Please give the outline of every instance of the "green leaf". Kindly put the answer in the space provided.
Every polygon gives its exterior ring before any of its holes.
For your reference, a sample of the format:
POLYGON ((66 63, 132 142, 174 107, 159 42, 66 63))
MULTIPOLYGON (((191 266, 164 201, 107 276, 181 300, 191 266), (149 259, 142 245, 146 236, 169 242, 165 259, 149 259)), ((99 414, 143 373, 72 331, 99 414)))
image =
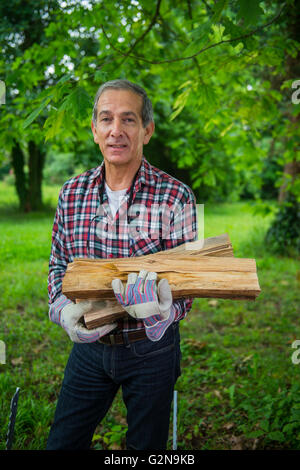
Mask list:
POLYGON ((268 434, 268 438, 275 441, 283 442, 284 440, 284 434, 282 432, 278 431, 273 431, 268 434))
POLYGON ((233 383, 228 389, 230 400, 233 400, 235 392, 235 386, 233 383))
POLYGON ((268 420, 264 420, 260 422, 260 426, 263 431, 268 432, 269 430, 269 422, 268 420))
POLYGON ((72 79, 72 75, 70 74, 65 74, 67 75, 63 75, 60 79, 61 80, 58 80, 57 84, 62 84, 72 79))
POLYGON ((184 53, 186 57, 190 56, 199 52, 201 49, 209 44, 209 35, 211 31, 212 25, 211 21, 207 21, 207 22, 193 29, 189 34, 187 38, 189 45, 185 49, 184 53))
POLYGON ((228 4, 228 0, 219 0, 219 1, 215 3, 215 7, 213 9, 214 13, 212 18, 212 22, 215 23, 219 22, 222 12, 227 5, 228 4))
POLYGON ((213 187, 216 185, 216 178, 214 172, 211 170, 210 170, 206 172, 203 179, 205 185, 213 187))
POLYGON ((247 433, 247 438, 257 438, 263 435, 264 433, 264 431, 260 430, 255 430, 257 431, 253 431, 249 433, 247 433))
POLYGON ((298 409, 294 409, 292 410, 292 414, 291 416, 292 420, 297 421, 299 424, 300 420, 300 410, 298 409))
POLYGON ((44 99, 38 108, 35 109, 26 119, 23 124, 23 129, 27 128, 37 117, 43 110, 51 100, 52 98, 52 94, 51 96, 44 99))
POLYGON ((244 33, 244 29, 234 24, 229 18, 225 17, 222 21, 222 23, 225 27, 224 35, 230 35, 231 38, 242 36, 244 33))
POLYGON ((238 1, 239 7, 239 11, 237 17, 237 18, 245 20, 244 21, 244 25, 247 26, 251 24, 256 25, 260 16, 264 13, 263 9, 260 6, 261 0, 251 0, 251 2, 248 1, 250 0, 240 0, 238 1))
POLYGON ((48 127, 48 130, 46 131, 45 140, 46 141, 56 136, 59 132, 62 126, 63 121, 65 113, 65 111, 63 110, 54 114, 47 119, 44 125, 44 127, 48 127))
POLYGON ((191 88, 189 88, 185 90, 176 98, 174 105, 174 110, 170 117, 170 121, 174 120, 176 116, 178 116, 185 106, 186 104, 191 91, 191 88))
POLYGON ((88 111, 91 111, 92 105, 92 100, 90 96, 83 87, 78 86, 68 95, 67 95, 59 109, 61 111, 66 111, 70 112, 75 116, 80 119, 84 119, 88 116, 88 111))
POLYGON ((299 423, 297 422, 293 422, 295 423, 290 423, 286 424, 283 428, 283 432, 285 433, 289 433, 294 432, 294 429, 297 429, 299 427, 299 423))
POLYGON ((96 70, 94 76, 94 78, 95 82, 99 82, 100 83, 109 80, 109 73, 101 70, 96 70))

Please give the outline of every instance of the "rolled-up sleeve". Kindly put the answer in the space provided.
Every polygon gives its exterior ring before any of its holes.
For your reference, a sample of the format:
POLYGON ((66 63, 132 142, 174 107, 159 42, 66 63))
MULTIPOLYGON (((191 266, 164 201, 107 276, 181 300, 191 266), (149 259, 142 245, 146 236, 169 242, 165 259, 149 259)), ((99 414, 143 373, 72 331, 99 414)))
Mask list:
POLYGON ((65 233, 63 215, 63 189, 61 189, 53 225, 51 250, 49 262, 48 287, 49 311, 49 319, 55 323, 60 323, 60 315, 62 308, 72 301, 68 299, 62 294, 62 281, 69 261, 65 243, 65 233))

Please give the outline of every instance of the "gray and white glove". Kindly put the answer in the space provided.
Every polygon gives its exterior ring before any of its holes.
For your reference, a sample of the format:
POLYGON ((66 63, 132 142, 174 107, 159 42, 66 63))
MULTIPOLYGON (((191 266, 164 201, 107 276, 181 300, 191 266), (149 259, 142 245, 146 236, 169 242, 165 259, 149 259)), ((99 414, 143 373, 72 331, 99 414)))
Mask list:
POLYGON ((149 272, 145 270, 141 270, 138 275, 135 273, 130 273, 128 276, 126 287, 124 287, 120 279, 114 279, 112 282, 112 288, 116 298, 123 307, 133 318, 140 319, 145 319, 151 317, 156 316, 158 320, 163 321, 168 319, 170 315, 173 300, 170 286, 167 279, 161 279, 157 285, 157 272, 149 272))
POLYGON ((98 302, 83 301, 76 304, 72 303, 67 304, 61 311, 60 323, 67 333, 72 341, 76 343, 89 343, 97 341, 101 337, 107 334, 115 328, 117 327, 117 323, 108 324, 92 329, 87 329, 80 320, 83 316, 85 314, 92 310, 104 308, 105 303, 100 301, 98 302))

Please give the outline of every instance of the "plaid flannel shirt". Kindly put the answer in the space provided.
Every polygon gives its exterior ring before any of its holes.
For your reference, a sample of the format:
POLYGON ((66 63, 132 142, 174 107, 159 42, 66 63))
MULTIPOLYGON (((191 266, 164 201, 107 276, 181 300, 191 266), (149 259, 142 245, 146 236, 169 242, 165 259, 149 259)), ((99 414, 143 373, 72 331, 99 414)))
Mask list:
MULTIPOLYGON (((172 248, 183 243, 196 240, 198 236, 196 205, 195 198, 190 188, 161 170, 154 167, 143 157, 141 165, 114 218, 113 219, 104 185, 105 175, 104 162, 99 166, 69 180, 61 188, 53 226, 51 251, 49 263, 48 289, 49 299, 49 318, 55 323, 60 324, 61 310, 71 301, 62 294, 62 281, 68 264, 76 258, 113 258, 145 255, 172 248), (184 224, 179 220, 182 213, 186 214, 184 224)), ((170 324, 183 319, 191 308, 193 299, 177 299, 173 302, 169 318, 163 322, 156 315, 140 321, 130 317, 118 320, 118 332, 145 329, 149 339, 156 341, 160 339, 170 324)))

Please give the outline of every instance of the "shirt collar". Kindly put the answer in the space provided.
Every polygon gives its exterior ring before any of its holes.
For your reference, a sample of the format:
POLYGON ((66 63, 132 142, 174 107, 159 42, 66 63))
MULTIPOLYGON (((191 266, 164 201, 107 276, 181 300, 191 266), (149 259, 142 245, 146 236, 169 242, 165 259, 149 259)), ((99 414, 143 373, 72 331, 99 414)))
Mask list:
POLYGON ((141 190, 142 185, 150 186, 155 184, 155 181, 153 175, 152 167, 143 155, 141 165, 138 172, 136 182, 135 189, 137 192, 140 188, 141 190))
MULTIPOLYGON (((153 176, 153 172, 151 164, 150 164, 143 155, 141 164, 136 177, 134 191, 135 192, 139 191, 143 185, 149 186, 151 185, 155 185, 155 180, 153 176)), ((97 181, 98 185, 104 184, 105 171, 104 160, 99 167, 97 167, 94 177, 97 181)))

